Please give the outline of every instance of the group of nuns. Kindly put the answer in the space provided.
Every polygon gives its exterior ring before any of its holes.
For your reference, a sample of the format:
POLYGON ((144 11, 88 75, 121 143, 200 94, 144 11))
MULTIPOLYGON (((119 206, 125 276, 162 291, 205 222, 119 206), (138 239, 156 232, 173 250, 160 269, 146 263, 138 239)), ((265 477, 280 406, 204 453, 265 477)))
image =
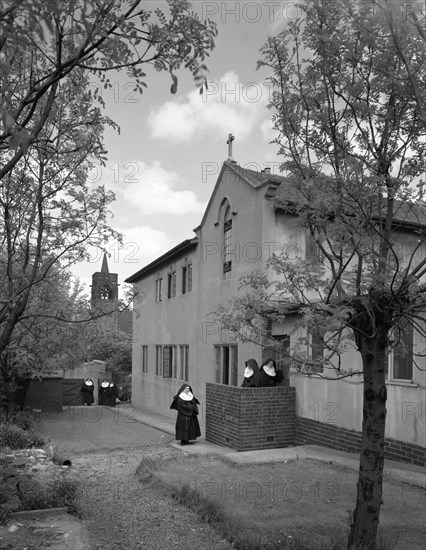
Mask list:
MULTIPOLYGON (((105 406, 115 406, 118 393, 117 389, 113 382, 106 379, 104 379, 99 387, 99 399, 98 404, 105 406)), ((87 378, 84 382, 82 388, 82 392, 84 404, 91 406, 94 402, 94 384, 92 378, 87 378)))
MULTIPOLYGON (((201 435, 201 432, 198 420, 199 411, 198 406, 200 403, 194 395, 190 384, 184 383, 173 398, 170 408, 178 411, 175 429, 176 433, 176 440, 180 440, 182 446, 187 445, 201 435)), ((253 359, 248 359, 246 363, 242 387, 265 387, 276 386, 283 378, 281 370, 277 370, 275 361, 271 359, 266 360, 259 369, 257 362, 253 359)))
POLYGON ((255 359, 248 359, 245 363, 244 379, 240 387, 271 387, 276 385, 283 380, 283 374, 281 370, 277 370, 276 361, 271 358, 263 362, 260 369, 255 359))

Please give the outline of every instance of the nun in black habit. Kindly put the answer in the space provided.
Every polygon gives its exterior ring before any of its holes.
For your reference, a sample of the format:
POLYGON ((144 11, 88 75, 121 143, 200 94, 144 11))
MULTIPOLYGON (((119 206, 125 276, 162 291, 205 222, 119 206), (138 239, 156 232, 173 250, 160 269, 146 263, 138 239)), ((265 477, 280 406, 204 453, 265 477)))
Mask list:
POLYGON ((273 359, 268 359, 263 362, 260 368, 260 375, 261 387, 271 387, 277 385, 277 379, 276 364, 273 359))
POLYGON ((255 359, 251 359, 246 360, 245 365, 246 365, 244 373, 244 378, 241 387, 260 387, 260 373, 258 365, 255 359))
POLYGON ((92 380, 93 379, 87 378, 84 382, 82 388, 83 401, 85 405, 92 405, 94 402, 94 384, 92 380))
POLYGON ((104 403, 108 406, 115 407, 116 403, 116 399, 118 395, 118 390, 114 383, 110 381, 105 393, 106 399, 106 403, 104 403))
POLYGON ((188 445, 190 440, 194 440, 201 435, 198 419, 197 417, 199 413, 198 409, 199 401, 194 397, 191 386, 185 382, 174 397, 170 409, 174 409, 178 411, 176 423, 176 440, 180 440, 182 445, 188 445))
POLYGON ((99 388, 99 405, 100 405, 104 406, 108 404, 107 401, 107 393, 109 386, 109 380, 105 379, 104 379, 100 385, 99 388))

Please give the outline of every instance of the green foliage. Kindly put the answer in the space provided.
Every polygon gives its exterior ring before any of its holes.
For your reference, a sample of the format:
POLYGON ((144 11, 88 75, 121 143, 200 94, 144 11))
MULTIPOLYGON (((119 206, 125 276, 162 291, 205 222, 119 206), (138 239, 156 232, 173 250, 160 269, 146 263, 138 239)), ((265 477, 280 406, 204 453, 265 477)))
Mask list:
POLYGON ((78 493, 78 485, 76 481, 63 478, 62 476, 58 475, 42 482, 30 476, 23 476, 19 483, 19 489, 21 504, 21 510, 31 510, 46 509, 58 507, 66 507, 71 511, 75 511, 76 504, 78 493))
POLYGON ((411 327, 419 344, 416 348, 410 343, 414 366, 424 370, 426 353, 426 208, 415 188, 424 179, 426 124, 426 50, 423 34, 407 12, 407 6, 397 0, 308 0, 298 5, 298 16, 288 22, 281 34, 269 38, 261 51, 259 66, 269 71, 269 81, 273 90, 270 105, 282 170, 287 178, 271 202, 276 216, 284 227, 288 219, 301 244, 300 257, 290 258, 285 254, 273 256, 268 265, 270 277, 265 280, 250 279, 240 295, 219 311, 219 318, 226 328, 266 346, 274 329, 283 322, 290 337, 290 349, 282 346, 282 356, 290 355, 293 366, 303 373, 331 379, 362 374, 364 395, 363 434, 356 505, 347 548, 375 548, 380 515, 387 392, 385 375, 389 351, 407 337, 407 327, 411 327), (344 352, 351 348, 360 352, 362 371, 355 371, 344 352), (314 339, 322 344, 320 358, 315 357, 314 339))
MULTIPOLYGON (((0 139, 0 145, 6 144, 13 153, 13 163, 29 150, 38 138, 38 134, 57 98, 56 94, 62 80, 84 72, 95 75, 100 85, 87 93, 88 100, 104 104, 99 90, 101 86, 107 88, 112 86, 109 76, 110 70, 126 70, 140 94, 146 86, 146 74, 142 69, 143 64, 153 64, 156 70, 169 72, 172 80, 171 92, 175 94, 177 86, 176 72, 181 68, 190 69, 197 84, 202 85, 206 82, 204 61, 213 47, 216 34, 216 26, 211 20, 201 21, 186 0, 169 0, 166 11, 159 9, 150 12, 139 0, 119 0, 112 2, 73 1, 57 4, 40 0, 26 0, 18 2, 5 0, 1 13, 2 31, 0 35, 0 47, 3 54, 0 71, 4 81, 2 111, 4 132, 0 139), (22 80, 20 86, 16 86, 15 75, 25 69, 31 69, 31 77, 22 80)), ((0 178, 10 171, 11 166, 4 166, 0 171, 0 178)))
POLYGON ((4 449, 7 448, 16 450, 17 449, 24 449, 32 447, 42 447, 45 443, 44 439, 33 432, 24 429, 12 423, 6 423, 4 424, 0 424, 0 449, 4 449))
POLYGON ((19 412, 13 417, 13 421, 12 423, 16 426, 27 432, 33 432, 34 430, 34 421, 32 417, 28 414, 23 412, 19 412))
POLYGON ((48 0, 4 0, 0 14, 0 75, 2 92, 0 146, 0 228, 4 238, 0 244, 0 356, 0 380, 2 404, 11 403, 22 379, 52 365, 47 362, 69 363, 71 349, 66 349, 66 329, 73 337, 75 324, 87 321, 75 307, 78 297, 60 285, 68 278, 62 272, 77 262, 87 259, 89 246, 101 247, 107 243, 122 237, 108 226, 109 207, 116 196, 102 186, 90 190, 87 180, 94 163, 106 164, 106 153, 103 143, 105 127, 120 129, 101 109, 105 107, 99 90, 113 86, 108 77, 111 70, 125 70, 141 94, 146 84, 146 75, 141 69, 145 63, 171 75, 173 94, 177 88, 177 72, 180 68, 191 71, 197 86, 205 84, 205 59, 214 46, 216 27, 212 21, 200 21, 186 0, 169 0, 166 10, 150 11, 141 0, 100 1, 74 0, 59 3, 48 0), (58 354, 61 344, 64 348, 63 358, 58 354))
POLYGON ((16 485, 16 471, 14 467, 12 467, 10 461, 0 455, 0 485, 1 489, 0 494, 0 524, 3 524, 13 510, 14 508, 13 498, 10 497, 15 493, 16 485))

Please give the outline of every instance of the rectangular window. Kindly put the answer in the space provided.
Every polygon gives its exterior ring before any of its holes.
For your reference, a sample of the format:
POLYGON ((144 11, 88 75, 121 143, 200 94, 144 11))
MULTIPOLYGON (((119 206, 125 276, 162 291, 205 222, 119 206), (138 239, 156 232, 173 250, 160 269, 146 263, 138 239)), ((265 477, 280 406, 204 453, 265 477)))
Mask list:
MULTIPOLYGON (((323 260, 323 256, 317 242, 312 235, 309 229, 305 232, 305 258, 306 260, 316 264, 323 260)), ((295 247, 294 254, 298 257, 298 252, 295 247)))
POLYGON ((398 340, 395 346, 389 355, 388 364, 388 379, 411 381, 413 378, 413 353, 414 333, 413 326, 406 322, 404 327, 398 331, 398 340))
POLYGON ((144 373, 148 372, 148 346, 146 345, 142 345, 142 372, 144 373))
POLYGON ((176 271, 172 271, 174 272, 168 273, 168 276, 167 295, 169 299, 176 296, 176 271))
POLYGON ((238 384, 238 345, 219 345, 215 346, 216 354, 216 382, 221 384, 237 386, 238 384))
POLYGON ((164 346, 162 352, 163 350, 163 367, 162 372, 163 378, 170 378, 172 377, 173 355, 173 350, 172 346, 164 346))
POLYGON ((184 294, 191 291, 192 289, 192 264, 188 264, 188 265, 183 267, 182 270, 182 293, 184 294))
POLYGON ((180 378, 183 380, 187 381, 189 378, 189 346, 187 345, 180 345, 180 378))
POLYGON ((156 280, 156 302, 162 301, 162 278, 160 278, 156 280))
POLYGON ((187 290, 188 292, 192 291, 192 264, 189 264, 187 267, 187 290))
POLYGON ((231 246, 232 240, 231 236, 232 226, 232 220, 230 219, 224 222, 223 260, 223 269, 224 279, 228 279, 231 277, 232 263, 232 253, 231 246))
POLYGON ((310 372, 323 372, 323 364, 321 363, 324 357, 324 352, 325 346, 324 342, 323 337, 319 331, 315 329, 311 329, 309 336, 310 354, 310 358, 313 362, 317 362, 317 365, 310 365, 310 372))
POLYGON ((172 377, 176 379, 177 379, 177 358, 178 356, 177 351, 177 347, 178 346, 174 345, 172 347, 172 377))
POLYGON ((156 375, 159 375, 159 377, 162 373, 162 346, 160 345, 156 345, 156 375))

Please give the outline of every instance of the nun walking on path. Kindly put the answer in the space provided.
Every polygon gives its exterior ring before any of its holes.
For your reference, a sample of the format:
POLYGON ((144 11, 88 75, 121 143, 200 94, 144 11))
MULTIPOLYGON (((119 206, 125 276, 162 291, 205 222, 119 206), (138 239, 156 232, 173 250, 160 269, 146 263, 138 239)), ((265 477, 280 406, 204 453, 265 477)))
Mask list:
POLYGON ((176 423, 176 440, 180 440, 182 445, 188 445, 190 440, 194 440, 201 435, 198 419, 197 417, 199 413, 198 409, 199 401, 194 397, 191 386, 185 382, 174 397, 170 409, 174 409, 178 411, 176 423))

